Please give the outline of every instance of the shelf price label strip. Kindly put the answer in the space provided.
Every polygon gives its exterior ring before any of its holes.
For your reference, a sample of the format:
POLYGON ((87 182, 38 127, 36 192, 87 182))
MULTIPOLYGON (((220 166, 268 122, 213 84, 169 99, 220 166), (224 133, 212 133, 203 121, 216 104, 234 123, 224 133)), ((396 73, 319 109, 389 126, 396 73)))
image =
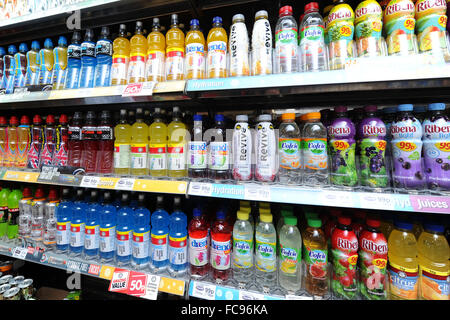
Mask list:
POLYGON ((39 172, 16 171, 15 171, 7 170, 2 178, 4 180, 11 181, 26 182, 33 183, 37 182, 38 178, 40 174, 39 172))

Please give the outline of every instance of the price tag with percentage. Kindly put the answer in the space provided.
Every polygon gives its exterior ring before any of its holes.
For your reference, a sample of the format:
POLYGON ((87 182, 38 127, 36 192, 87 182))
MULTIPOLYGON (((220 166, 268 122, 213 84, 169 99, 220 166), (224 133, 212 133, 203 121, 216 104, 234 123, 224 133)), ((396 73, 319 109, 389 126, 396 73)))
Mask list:
POLYGON ((194 281, 193 283, 192 296, 195 297, 208 300, 215 300, 215 296, 216 286, 212 284, 210 284, 203 282, 194 281))
POLYGON ((270 201, 271 197, 271 190, 270 186, 264 185, 245 185, 244 191, 244 195, 245 199, 249 200, 260 201, 270 201))
POLYGON ((20 247, 14 247, 12 251, 12 255, 15 259, 16 258, 24 260, 25 259, 29 249, 20 247))

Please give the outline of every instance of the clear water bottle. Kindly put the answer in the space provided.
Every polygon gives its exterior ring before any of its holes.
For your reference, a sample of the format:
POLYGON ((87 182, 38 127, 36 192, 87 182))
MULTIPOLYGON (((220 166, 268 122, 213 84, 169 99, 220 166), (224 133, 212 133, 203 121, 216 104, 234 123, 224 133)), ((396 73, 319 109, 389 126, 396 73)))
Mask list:
POLYGON ((298 62, 298 27, 296 22, 292 15, 293 11, 291 6, 285 6, 279 9, 279 19, 276 24, 275 43, 275 73, 289 73, 298 71, 297 60, 298 62))
POLYGON ((317 2, 311 2, 305 6, 305 14, 300 24, 300 43, 299 64, 301 72, 318 71, 328 70, 328 64, 326 47, 324 39, 324 22, 322 17, 318 11, 319 10, 319 6, 317 2))
POLYGON ((325 126, 320 121, 320 112, 313 112, 305 115, 305 120, 307 121, 303 128, 302 138, 304 142, 303 151, 303 159, 304 163, 303 168, 303 181, 305 185, 314 186, 318 186, 328 184, 328 167, 327 144, 327 131, 325 126))
MULTIPOLYGON (((275 227, 272 222, 273 218, 270 213, 265 213, 260 215, 260 220, 256 228, 255 239, 256 243, 255 250, 256 282, 266 288, 270 288, 275 286, 277 282, 277 263, 276 248, 277 240, 275 227)), ((263 290, 267 292, 267 289, 263 290)))
POLYGON ((237 220, 234 225, 233 230, 233 278, 240 283, 246 283, 252 280, 253 274, 253 244, 254 234, 252 225, 249 220, 249 212, 240 210, 237 213, 237 220))
POLYGON ((301 150, 300 143, 301 137, 299 128, 295 121, 295 113, 284 113, 282 116, 282 122, 279 127, 279 136, 278 140, 279 156, 279 181, 284 184, 298 184, 301 180, 301 150))

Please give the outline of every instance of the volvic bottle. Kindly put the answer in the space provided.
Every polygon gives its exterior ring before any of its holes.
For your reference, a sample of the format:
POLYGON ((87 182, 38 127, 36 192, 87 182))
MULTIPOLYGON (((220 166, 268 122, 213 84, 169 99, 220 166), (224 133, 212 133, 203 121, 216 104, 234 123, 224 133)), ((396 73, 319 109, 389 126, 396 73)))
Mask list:
POLYGON ((19 46, 19 52, 18 52, 14 55, 15 65, 15 75, 14 80, 15 82, 14 87, 24 87, 25 85, 26 77, 27 63, 26 54, 28 50, 26 43, 21 43, 19 46))
POLYGON ((212 276, 214 280, 219 283, 229 280, 231 272, 231 260, 232 238, 231 240, 232 232, 232 228, 226 220, 226 215, 225 211, 219 210, 216 214, 216 218, 211 227, 211 241, 210 262, 212 270, 212 276))
POLYGON ((132 141, 131 148, 131 174, 135 176, 144 176, 148 175, 148 134, 148 127, 145 123, 143 117, 143 111, 140 107, 136 111, 136 122, 132 125, 131 130, 131 137, 132 141))
POLYGON ((295 121, 295 113, 285 113, 281 115, 282 121, 279 127, 278 150, 280 167, 278 172, 278 176, 280 183, 287 184, 300 184, 302 180, 301 174, 302 164, 302 152, 300 144, 301 142, 301 134, 298 126, 295 121))
POLYGON ((208 152, 207 143, 204 138, 204 130, 203 123, 201 115, 193 115, 193 124, 190 137, 188 144, 187 164, 188 170, 188 174, 190 178, 200 180, 206 178, 207 176, 208 152))
POLYGON ((97 260, 99 255, 100 233, 100 220, 99 218, 102 207, 99 201, 99 195, 98 190, 91 190, 90 195, 89 203, 87 203, 85 231, 84 240, 84 248, 83 255, 85 260, 97 260))
POLYGON ((44 218, 43 239, 43 243, 47 250, 55 249, 57 234, 57 227, 56 210, 60 202, 57 190, 55 188, 51 188, 48 195, 47 200, 44 206, 44 218))
POLYGON ((5 89, 5 94, 9 94, 13 93, 14 89, 15 79, 15 61, 14 56, 17 52, 17 49, 15 45, 11 45, 9 46, 8 47, 8 54, 4 55, 3 59, 4 61, 4 70, 3 81, 5 89))
POLYGON ((38 187, 35 192, 34 197, 31 204, 32 205, 31 228, 31 239, 38 242, 42 242, 43 238, 44 219, 45 215, 44 211, 45 207, 46 200, 44 192, 42 188, 38 187))
POLYGON ((170 28, 166 34, 166 56, 165 58, 166 80, 180 80, 184 79, 184 59, 185 39, 183 31, 179 28, 178 23, 178 14, 171 14, 171 23, 170 28))
POLYGON ((249 42, 247 29, 245 23, 245 19, 244 15, 240 14, 235 14, 232 19, 232 24, 230 30, 230 34, 228 46, 229 54, 230 58, 229 69, 229 75, 233 77, 236 76, 246 76, 250 75, 249 50, 249 42))
POLYGON ((76 89, 79 87, 81 67, 81 35, 79 31, 74 31, 72 36, 71 43, 68 47, 67 52, 67 72, 66 79, 64 87, 66 89, 76 89))
POLYGON ((17 146, 16 163, 16 167, 23 169, 27 167, 28 157, 28 150, 30 146, 30 122, 28 116, 22 116, 20 120, 20 124, 17 128, 17 133, 18 141, 17 146))
POLYGON ((205 70, 206 63, 205 54, 205 39, 203 33, 200 29, 199 21, 196 19, 192 19, 190 22, 190 31, 186 34, 185 43, 186 58, 185 59, 185 70, 186 79, 201 79, 205 78, 206 71, 205 70))
POLYGON ((40 49, 40 45, 38 41, 33 41, 31 45, 31 50, 26 53, 27 67, 27 69, 25 79, 25 86, 36 85, 39 83, 39 78, 40 60, 39 53, 40 49))
POLYGON ((131 263, 132 251, 132 237, 134 226, 133 222, 134 210, 129 206, 130 202, 130 196, 128 193, 124 192, 121 199, 121 208, 117 212, 117 218, 116 241, 116 262, 119 266, 123 266, 127 265, 131 263))
POLYGON ((254 263, 253 259, 254 249, 254 230, 252 225, 249 220, 249 212, 239 210, 237 213, 237 219, 233 228, 233 245, 232 260, 233 278, 240 283, 247 283, 252 280, 254 272, 254 263))
POLYGON ((278 172, 278 162, 275 131, 272 122, 272 115, 264 114, 258 117, 258 122, 256 127, 255 144, 255 177, 257 181, 264 182, 273 182, 278 172))
POLYGON ((99 217, 100 228, 99 251, 99 255, 102 262, 111 262, 114 258, 116 246, 116 207, 112 203, 113 197, 110 191, 105 191, 103 195, 103 201, 102 206, 99 210, 98 219, 99 217))
POLYGON ((169 236, 169 273, 173 276, 179 276, 184 275, 187 271, 188 262, 187 241, 187 218, 185 214, 181 210, 181 199, 177 196, 174 200, 174 212, 170 215, 169 236))
POLYGON ((70 234, 72 215, 72 208, 73 202, 71 201, 70 190, 69 188, 63 188, 61 196, 61 201, 59 205, 56 209, 56 226, 57 230, 56 235, 56 251, 59 253, 67 253, 69 249, 70 239, 70 234))
POLYGON ((153 177, 159 177, 159 178, 167 176, 167 126, 162 117, 160 108, 155 108, 155 112, 153 118, 153 123, 149 127, 149 163, 150 175, 153 177))
POLYGON ((232 175, 234 180, 239 181, 250 181, 253 177, 252 163, 253 145, 253 136, 250 128, 248 122, 248 115, 236 115, 236 123, 233 130, 232 153, 231 153, 233 158, 232 165, 232 175))
POLYGON ((423 123, 423 143, 424 151, 423 149, 425 171, 428 187, 433 190, 450 191, 450 180, 449 176, 450 164, 450 122, 449 118, 445 113, 445 104, 441 103, 433 103, 428 106, 430 113, 423 123))
POLYGON ((150 260, 150 216, 151 216, 150 212, 146 207, 145 194, 141 192, 138 196, 138 207, 134 210, 133 223, 134 224, 132 246, 132 266, 141 269, 149 265, 150 260))
POLYGON ((53 115, 48 115, 46 119, 46 124, 44 130, 44 143, 40 157, 40 166, 45 165, 52 165, 53 156, 56 148, 56 135, 55 120, 53 115))
POLYGON ((11 192, 9 188, 4 187, 0 192, 0 239, 4 238, 6 236, 8 220, 8 205, 7 201, 9 193, 11 192))
POLYGON ((207 78, 222 78, 227 76, 227 35, 225 30, 222 26, 222 17, 213 17, 213 25, 208 34, 207 39, 208 52, 207 61, 207 78))
POLYGON ((193 216, 188 226, 189 242, 188 252, 189 260, 189 273, 191 278, 196 279, 203 279, 208 275, 209 269, 209 229, 208 222, 202 217, 202 213, 200 209, 194 207, 193 212, 193 216))
POLYGON ((17 127, 19 124, 19 122, 16 116, 11 116, 9 120, 9 125, 7 129, 7 135, 8 143, 6 163, 5 166, 8 167, 16 167, 17 155, 17 146, 18 140, 17 131, 17 127))
POLYGON ((128 68, 128 83, 144 82, 146 78, 145 77, 146 62, 147 50, 147 41, 143 34, 143 25, 141 21, 137 21, 136 24, 135 34, 133 36, 130 40, 130 62, 128 68))
POLYGON ((42 85, 52 84, 52 73, 54 64, 53 47, 52 39, 48 38, 44 42, 44 48, 41 49, 39 53, 40 57, 40 65, 39 80, 39 84, 42 85))
POLYGON ((114 173, 117 175, 130 175, 131 162, 130 154, 131 150, 131 127, 127 120, 127 111, 124 109, 120 109, 120 118, 119 123, 115 126, 114 131, 115 140, 114 141, 114 173))
POLYGON ((86 29, 84 41, 81 44, 81 65, 79 87, 82 88, 90 88, 94 87, 95 71, 96 65, 95 48, 96 46, 94 40, 94 34, 92 29, 86 29))
POLYGON ((114 130, 112 126, 112 121, 110 111, 105 110, 100 113, 100 122, 97 127, 98 145, 96 172, 105 175, 109 175, 113 173, 114 155, 114 130))
POLYGON ((84 193, 83 189, 79 188, 76 192, 75 200, 72 207, 72 217, 70 229, 70 254, 74 256, 79 256, 82 254, 84 247, 84 241, 86 218, 87 204, 85 201, 84 193))
POLYGON ((272 74, 272 33, 270 23, 268 20, 268 14, 266 10, 261 10, 255 13, 255 21, 252 32, 251 43, 251 75, 257 75, 272 74))
POLYGON ((53 49, 53 61, 54 61, 52 77, 53 90, 60 90, 65 88, 65 82, 67 74, 68 60, 68 55, 67 40, 64 36, 60 36, 58 40, 58 46, 53 49))
POLYGON ((397 107, 398 112, 395 120, 391 127, 392 142, 391 140, 393 158, 392 160, 394 165, 393 172, 394 187, 401 189, 412 189, 421 190, 425 185, 425 178, 423 174, 422 161, 421 157, 422 153, 422 140, 423 132, 421 123, 412 115, 413 106, 410 104, 404 104, 397 107))
POLYGON ((151 256, 152 268, 156 273, 161 272, 167 268, 168 264, 168 258, 169 224, 170 222, 169 215, 165 209, 164 211, 164 198, 161 196, 157 196, 156 210, 152 213, 151 218, 151 250, 150 248, 151 256))
POLYGON ((276 252, 277 240, 275 227, 272 222, 273 220, 272 214, 270 213, 264 213, 259 216, 260 220, 256 226, 255 241, 255 255, 256 277, 256 282, 265 288, 269 288, 269 289, 277 284, 277 256, 276 252))
POLYGON ((303 72, 318 71, 323 71, 328 69, 328 60, 324 37, 324 23, 319 11, 319 6, 317 2, 311 2, 306 5, 304 10, 305 14, 303 18, 300 22, 300 30, 299 41, 300 45, 299 64, 299 71, 303 72))
POLYGON ((25 239, 30 238, 31 234, 31 202, 33 198, 32 190, 28 187, 24 187, 22 191, 22 198, 19 202, 19 238, 25 239))
POLYGON ((98 147, 97 122, 96 115, 94 111, 88 111, 86 115, 84 123, 81 129, 81 141, 83 146, 81 153, 81 159, 80 166, 84 168, 86 173, 90 173, 91 174, 96 172, 97 157, 98 147))
POLYGON ((69 137, 68 132, 68 120, 66 114, 61 114, 59 118, 59 124, 56 129, 56 146, 52 161, 52 164, 61 167, 67 165, 68 161, 68 141, 69 137))
POLYGON ((289 292, 294 293, 300 290, 301 286, 301 263, 302 259, 301 255, 302 251, 302 241, 299 229, 297 227, 297 218, 294 216, 289 216, 284 219, 285 223, 281 229, 279 238, 280 244, 280 263, 278 276, 281 287, 289 292))
POLYGON ((111 73, 113 49, 113 44, 110 38, 110 33, 108 27, 102 27, 100 36, 95 46, 96 64, 95 68, 94 83, 94 87, 103 87, 111 85, 111 73))
POLYGON ((18 238, 19 220, 19 202, 22 197, 22 193, 20 189, 14 189, 8 196, 8 215, 7 236, 8 240, 12 240, 18 238))
POLYGON ((183 122, 181 113, 178 107, 173 108, 172 120, 169 124, 167 129, 168 131, 168 146, 167 150, 168 154, 168 176, 171 178, 183 178, 187 176, 186 160, 187 152, 187 130, 186 126, 183 122))
POLYGON ((119 32, 118 37, 114 39, 113 44, 113 50, 111 72, 111 85, 123 85, 127 84, 127 76, 128 68, 130 57, 130 44, 127 38, 126 24, 120 24, 119 28, 119 32))
POLYGON ((328 159, 327 130, 320 120, 321 114, 318 112, 313 112, 305 115, 306 122, 303 128, 302 134, 303 152, 303 181, 305 185, 312 186, 314 187, 328 184, 328 159))
MULTIPOLYGON (((230 177, 230 168, 231 148, 230 144, 226 139, 226 134, 225 119, 223 115, 217 114, 215 117, 215 126, 212 128, 209 146, 208 163, 208 178, 212 180, 228 180, 230 177)), ((205 137, 206 139, 209 137, 205 137)))
POLYGON ((68 128, 68 166, 79 167, 81 166, 81 162, 83 147, 83 141, 81 141, 81 130, 83 122, 83 117, 81 112, 75 112, 72 118, 72 120, 68 128))
POLYGON ((274 59, 275 67, 275 73, 290 73, 298 71, 298 27, 296 22, 292 15, 293 11, 291 6, 285 6, 279 9, 279 18, 276 25, 275 38, 275 61, 274 59))
POLYGON ((155 81, 159 82, 164 81, 165 77, 165 59, 166 41, 161 29, 160 25, 159 18, 153 18, 152 32, 148 35, 147 40, 147 54, 146 73, 146 77, 147 81, 155 81))

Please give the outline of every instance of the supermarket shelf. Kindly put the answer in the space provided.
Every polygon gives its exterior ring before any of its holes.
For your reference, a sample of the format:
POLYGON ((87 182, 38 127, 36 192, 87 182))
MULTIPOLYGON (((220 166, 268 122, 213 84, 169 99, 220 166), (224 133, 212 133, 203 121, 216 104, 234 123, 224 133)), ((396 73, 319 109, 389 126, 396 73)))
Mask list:
POLYGON ((128 274, 128 281, 131 275, 136 278, 142 278, 147 276, 153 278, 154 290, 153 295, 146 296, 128 291, 129 287, 127 282, 120 290, 111 289, 111 291, 123 293, 150 299, 156 299, 157 292, 162 292, 180 296, 184 296, 186 287, 189 283, 187 279, 177 279, 162 275, 155 275, 142 271, 133 270, 129 268, 117 267, 112 265, 102 264, 90 261, 86 261, 78 257, 72 257, 60 254, 40 248, 34 244, 16 239, 13 241, 6 242, 0 240, 0 254, 19 259, 73 272, 77 272, 85 275, 104 279, 113 282, 112 280, 116 273, 128 274))

